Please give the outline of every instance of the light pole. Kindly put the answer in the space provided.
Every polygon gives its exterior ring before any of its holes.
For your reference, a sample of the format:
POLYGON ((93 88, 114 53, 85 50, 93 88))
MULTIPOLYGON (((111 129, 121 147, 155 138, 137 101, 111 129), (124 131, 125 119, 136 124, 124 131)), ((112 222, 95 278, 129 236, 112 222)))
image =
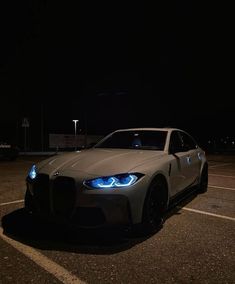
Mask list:
POLYGON ((77 150, 77 146, 76 141, 77 143, 76 139, 76 135, 77 131, 76 132, 77 128, 77 122, 79 122, 79 120, 73 120, 75 128, 75 140, 74 138, 75 142, 75 152, 77 150))

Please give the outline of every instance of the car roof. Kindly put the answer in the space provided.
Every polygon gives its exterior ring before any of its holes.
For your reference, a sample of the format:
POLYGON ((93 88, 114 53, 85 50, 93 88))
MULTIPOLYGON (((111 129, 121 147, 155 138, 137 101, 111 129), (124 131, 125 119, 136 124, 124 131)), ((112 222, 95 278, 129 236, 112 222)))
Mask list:
POLYGON ((170 130, 170 132, 174 130, 181 131, 183 130, 180 129, 167 127, 157 128, 149 128, 146 127, 142 128, 131 128, 123 129, 119 129, 113 132, 124 131, 140 131, 144 130, 149 131, 164 131, 169 132, 170 130))

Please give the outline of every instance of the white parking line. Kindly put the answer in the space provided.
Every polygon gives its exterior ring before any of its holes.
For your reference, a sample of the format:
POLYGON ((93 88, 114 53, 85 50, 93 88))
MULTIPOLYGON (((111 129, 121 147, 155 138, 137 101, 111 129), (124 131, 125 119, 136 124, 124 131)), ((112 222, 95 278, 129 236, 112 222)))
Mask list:
POLYGON ((222 189, 228 190, 235 191, 235 188, 225 187, 218 186, 212 185, 208 185, 209 188, 213 188, 222 189))
POLYGON ((209 176, 213 176, 224 177, 231 178, 235 178, 235 176, 230 176, 217 174, 209 174, 209 176))
POLYGON ((16 241, 10 238, 3 234, 3 230, 4 229, 0 228, 0 236, 2 239, 31 260, 58 279, 60 281, 63 283, 68 284, 79 284, 86 283, 65 269, 65 268, 54 262, 36 250, 26 245, 16 241))
POLYGON ((0 206, 3 206, 11 204, 20 203, 24 202, 24 200, 16 200, 14 201, 2 203, 0 203, 0 206))
POLYGON ((212 165, 211 167, 209 164, 209 168, 223 167, 224 166, 231 165, 231 163, 222 163, 220 164, 212 165))
POLYGON ((177 207, 184 210, 189 211, 196 213, 203 214, 203 215, 207 215, 215 217, 229 220, 234 221, 235 221, 235 218, 222 215, 211 213, 204 211, 194 209, 186 207, 177 207))

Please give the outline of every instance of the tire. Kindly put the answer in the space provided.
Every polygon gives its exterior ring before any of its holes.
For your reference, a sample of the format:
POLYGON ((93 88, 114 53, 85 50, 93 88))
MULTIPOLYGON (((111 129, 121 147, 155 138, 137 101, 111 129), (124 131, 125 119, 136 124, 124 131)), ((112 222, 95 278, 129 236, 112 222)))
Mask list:
POLYGON ((160 229, 162 227, 163 223, 163 216, 167 208, 167 189, 166 182, 162 179, 164 178, 156 178, 151 184, 148 191, 145 201, 144 205, 142 223, 142 227, 146 233, 150 233, 150 234, 154 233, 160 229))
POLYGON ((205 193, 207 191, 208 185, 208 166, 209 165, 205 164, 202 171, 200 179, 200 182, 198 186, 198 192, 201 193, 205 193))

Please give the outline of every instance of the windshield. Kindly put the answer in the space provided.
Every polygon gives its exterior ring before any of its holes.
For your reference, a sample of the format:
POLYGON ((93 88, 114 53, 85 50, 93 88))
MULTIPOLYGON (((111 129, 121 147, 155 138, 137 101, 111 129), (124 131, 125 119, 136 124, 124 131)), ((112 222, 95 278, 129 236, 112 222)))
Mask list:
POLYGON ((164 150, 166 140, 167 132, 168 131, 150 131, 144 130, 136 131, 133 130, 129 131, 121 131, 115 132, 104 140, 96 144, 95 148, 111 148, 132 149, 153 150, 157 150, 161 151, 164 150))

